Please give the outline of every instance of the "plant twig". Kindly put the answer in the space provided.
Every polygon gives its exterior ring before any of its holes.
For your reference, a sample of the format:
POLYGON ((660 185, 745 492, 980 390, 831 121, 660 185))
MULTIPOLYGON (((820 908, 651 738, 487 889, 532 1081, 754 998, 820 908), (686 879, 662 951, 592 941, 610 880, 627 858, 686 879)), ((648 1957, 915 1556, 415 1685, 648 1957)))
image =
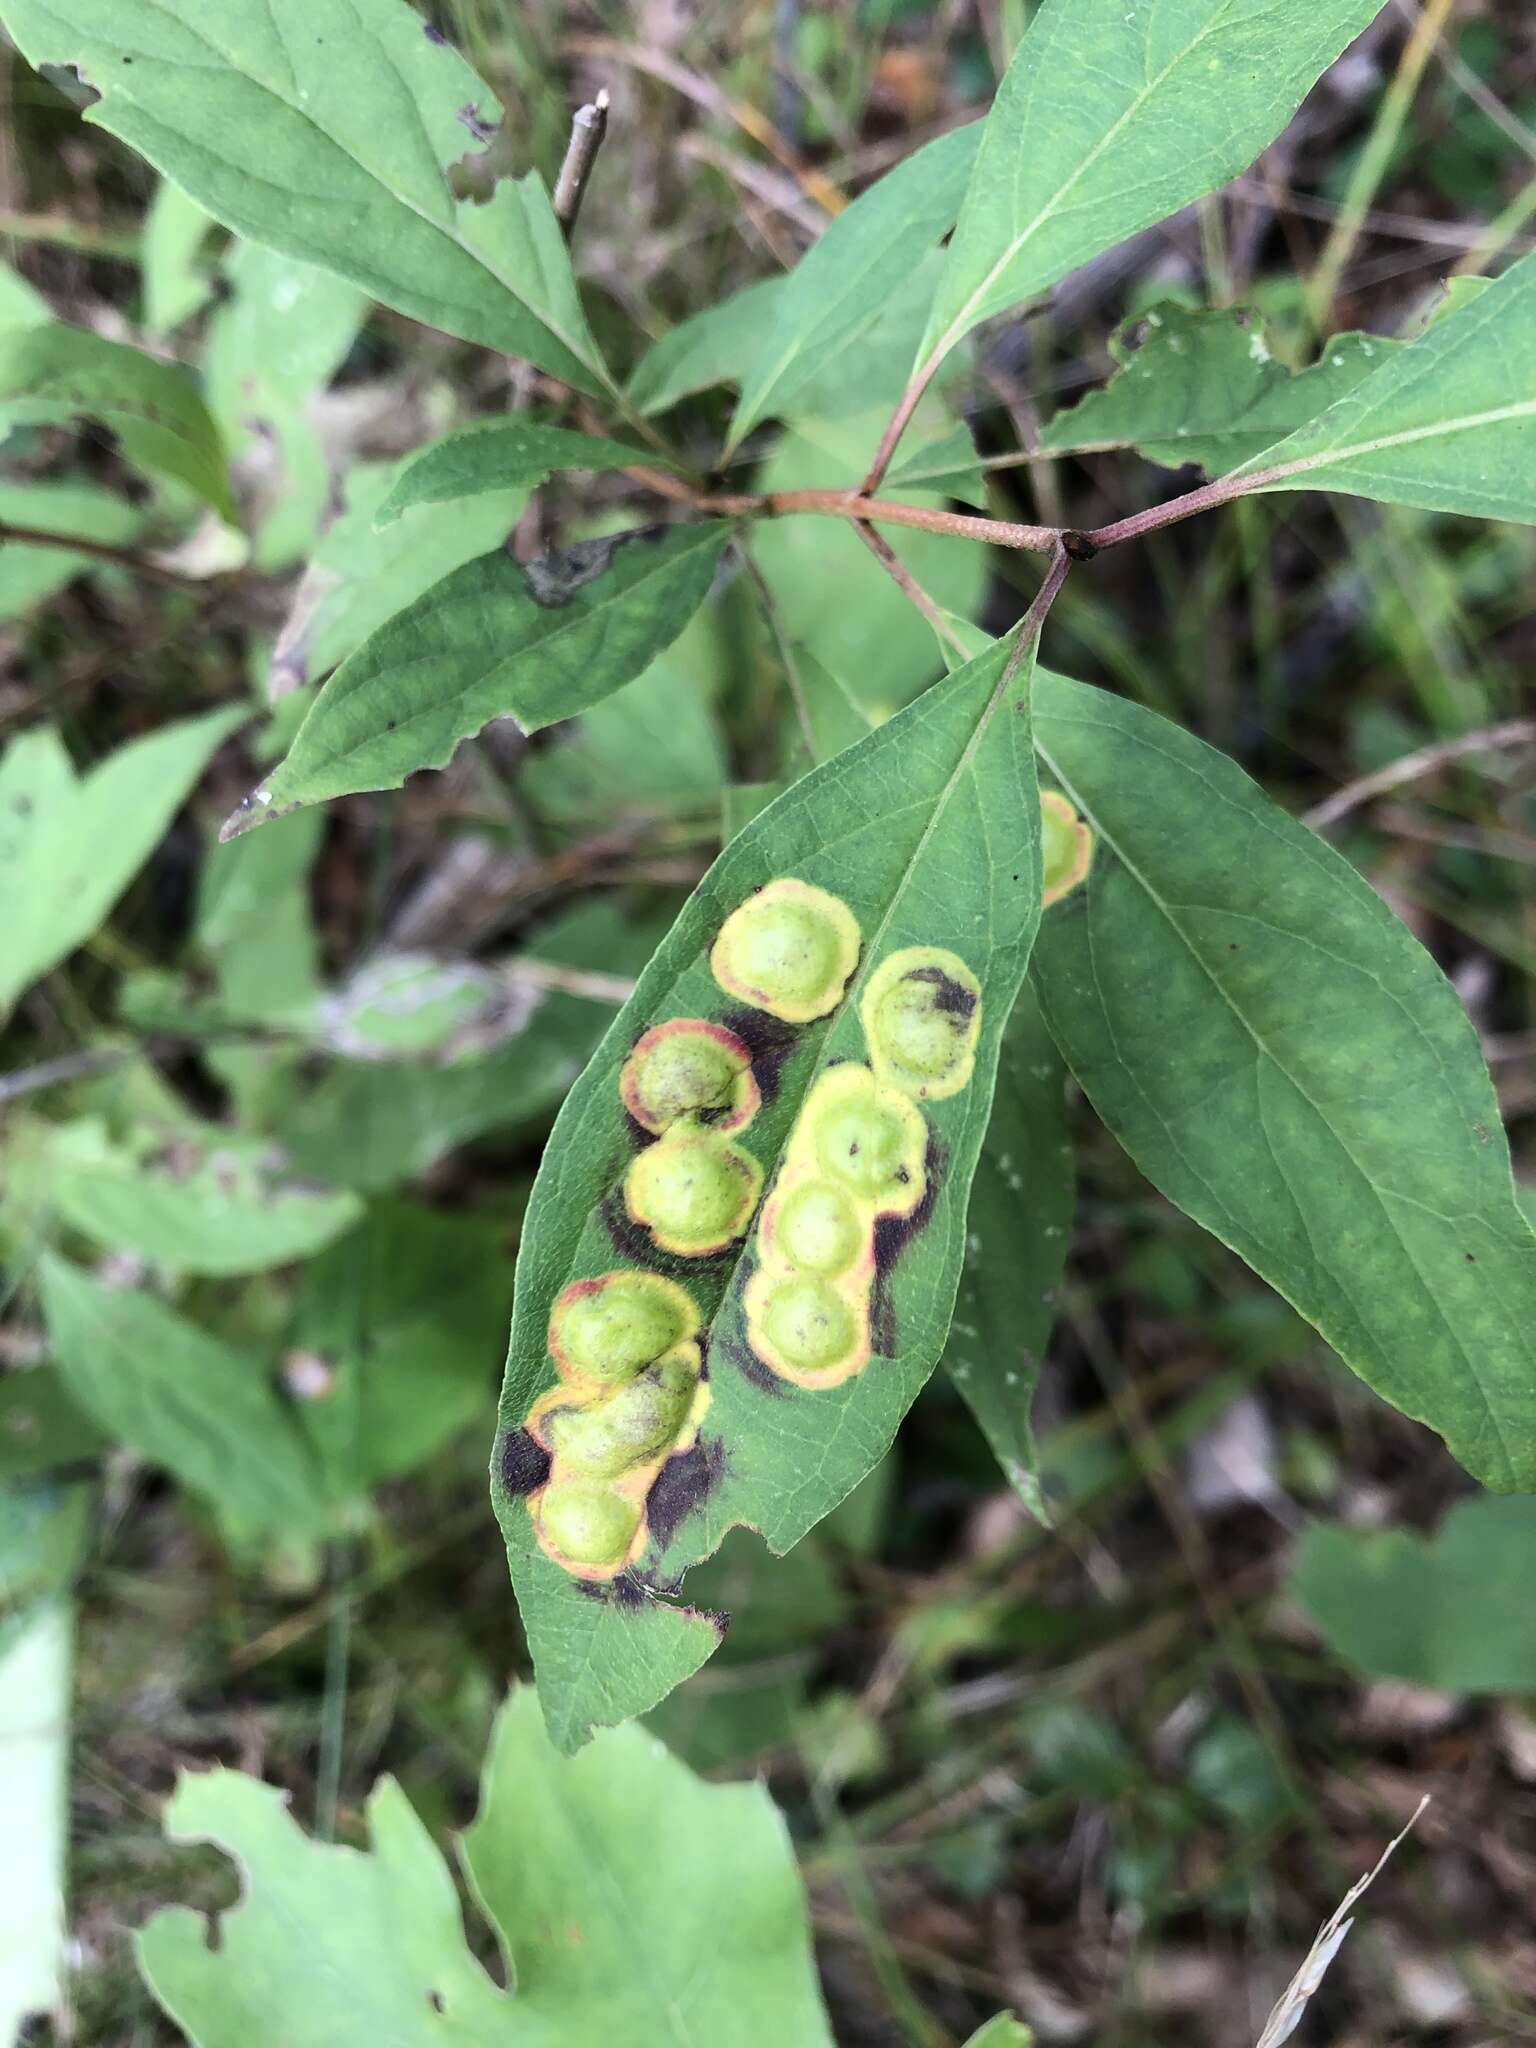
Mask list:
POLYGON ((567 50, 633 68, 659 81, 711 113, 734 124, 775 159, 796 180, 801 190, 827 215, 836 215, 848 202, 822 171, 804 163, 797 153, 766 118, 746 102, 733 98, 704 76, 658 50, 601 35, 575 34, 564 38, 567 50))
POLYGON ((209 579, 188 575, 153 558, 113 544, 47 529, 34 529, 0 521, 0 545, 7 543, 59 549, 101 560, 151 579, 184 588, 197 588, 209 579))
POLYGON ((1345 786, 1304 813, 1304 822, 1319 831, 1376 797, 1433 773, 1446 764, 1481 753, 1536 744, 1536 719, 1521 718, 1472 731, 1453 739, 1421 748, 1345 786))
POLYGON ((598 91, 593 102, 578 107, 573 116, 571 133, 552 197, 552 209, 567 241, 571 238, 586 189, 605 135, 610 97, 605 86, 598 91))
POLYGON ((848 491, 818 489, 755 494, 712 494, 696 499, 699 509, 726 516, 755 517, 805 513, 838 517, 858 522, 877 522, 909 526, 935 533, 1036 552, 1050 552, 1061 538, 1055 529, 870 498, 848 491))
POLYGON ((866 520, 855 521, 854 530, 909 600, 924 617, 942 642, 964 657, 966 649, 936 601, 884 539, 866 520))

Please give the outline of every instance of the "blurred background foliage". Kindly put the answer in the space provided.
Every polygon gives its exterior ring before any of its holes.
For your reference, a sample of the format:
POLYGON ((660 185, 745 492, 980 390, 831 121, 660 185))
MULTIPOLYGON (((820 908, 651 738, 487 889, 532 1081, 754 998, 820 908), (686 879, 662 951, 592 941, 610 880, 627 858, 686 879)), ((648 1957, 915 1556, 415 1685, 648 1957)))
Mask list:
MULTIPOLYGON (((29 418, 0 441, 0 529, 44 529, 50 545, 0 544, 0 862, 7 879, 0 1203, 0 1808, 24 1817, 0 1845, 0 2027, 45 2004, 27 2039, 139 2044, 174 2038, 134 1970, 128 1935, 167 1898, 228 1903, 229 1866, 162 1840, 158 1815, 180 1765, 225 1761, 281 1785, 320 1840, 360 1840, 363 1800, 386 1768, 438 1832, 467 1820, 494 1710, 524 1660, 484 1478, 520 1215, 552 1113, 723 833, 802 763, 789 670, 876 720, 943 673, 936 641, 849 528, 783 520, 665 657, 595 712, 529 742, 506 720, 436 774, 217 846, 216 825, 290 735, 317 678, 446 570, 511 536, 518 554, 634 522, 624 477, 569 478, 372 524, 403 455, 453 423, 539 397, 529 375, 368 304, 349 286, 230 237, 77 113, 79 90, 8 60, 0 150, 0 325, 58 317, 193 372, 233 468, 237 531, 120 433, 29 418), (52 1791, 67 1771, 70 1941, 60 1983, 47 1960, 61 1910, 52 1791)), ((737 1617, 723 1653, 654 1716, 655 1733, 706 1776, 765 1774, 797 1841, 835 2036, 848 2045, 952 2042, 1007 2004, 1047 2043, 1247 2045, 1322 1919, 1429 1790, 1435 1803, 1384 1877, 1306 2024, 1338 2043, 1536 2040, 1536 1521, 1528 1502, 1479 1500, 1436 1440, 1345 1374, 1288 1308, 1152 1192, 1074 1100, 1080 1198, 1036 1410, 1048 1528, 1026 1513, 943 1375, 919 1401, 886 1465, 783 1562, 738 1530, 688 1590, 737 1617)), ((1447 968, 1481 1033, 1523 1173, 1536 1173, 1536 742, 1532 532, 1316 496, 1255 499, 1122 550, 1072 579, 1052 618, 1047 659, 1181 720, 1328 832, 1447 968)), ((614 112, 579 230, 590 316, 621 372, 670 334, 637 387, 678 444, 709 460, 760 296, 701 329, 684 322, 791 265, 847 195, 985 102, 1031 11, 1028 0, 447 1, 427 10, 501 92, 509 162, 556 170, 573 105, 606 83, 614 112)), ((995 323, 930 396, 906 446, 960 449, 942 491, 1009 516, 1093 525, 1189 482, 1126 453, 1041 458, 1041 429, 1114 368, 1109 337, 1156 305, 1252 307, 1276 358, 1298 366, 1335 330, 1410 330, 1450 276, 1496 266, 1536 235, 1536 26, 1519 0, 1402 0, 1331 70, 1285 135, 1232 188, 1078 271, 1029 316, 995 323)), ((921 267, 860 344, 732 463, 758 489, 856 477, 904 381, 927 302, 921 267)), ((896 547, 941 605, 993 632, 1019 616, 1035 576, 1018 558, 911 532, 896 547)))

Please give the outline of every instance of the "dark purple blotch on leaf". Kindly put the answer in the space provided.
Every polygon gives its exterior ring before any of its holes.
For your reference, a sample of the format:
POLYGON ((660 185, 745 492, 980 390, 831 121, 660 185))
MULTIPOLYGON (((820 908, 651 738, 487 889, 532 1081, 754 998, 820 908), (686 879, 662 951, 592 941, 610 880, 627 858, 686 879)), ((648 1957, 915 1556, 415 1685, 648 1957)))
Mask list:
POLYGON ((552 1464, 551 1455, 527 1429, 517 1428, 507 1432, 501 1452, 501 1472, 504 1489, 510 1497, 524 1497, 540 1489, 548 1479, 552 1464))

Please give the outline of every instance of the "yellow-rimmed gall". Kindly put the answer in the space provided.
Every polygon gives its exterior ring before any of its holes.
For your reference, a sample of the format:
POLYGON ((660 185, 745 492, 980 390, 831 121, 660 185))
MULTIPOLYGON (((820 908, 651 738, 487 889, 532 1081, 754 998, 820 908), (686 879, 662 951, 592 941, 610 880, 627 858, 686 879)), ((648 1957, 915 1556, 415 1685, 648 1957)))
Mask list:
POLYGON ((918 1100, 940 1099, 957 1093, 971 1080, 981 1021, 981 987, 976 975, 957 954, 942 948, 918 946, 903 949, 885 958, 869 978, 859 1010, 877 1079, 918 1100))
POLYGON ((816 1273, 800 1271, 784 1273, 763 1268, 749 1282, 743 1298, 752 1350, 783 1377, 803 1386, 824 1387, 840 1383, 859 1371, 870 1356, 868 1314, 862 1302, 852 1303, 833 1282, 816 1273))
POLYGON ((777 1261, 829 1277, 844 1274, 870 1255, 871 1237, 867 1205, 861 1205, 848 1190, 825 1178, 802 1178, 769 1200, 758 1236, 764 1261, 777 1261))
POLYGON ((690 1121, 677 1125, 635 1157, 625 1177, 624 1198, 629 1218, 647 1228, 659 1249, 686 1257, 703 1257, 724 1249, 745 1232, 761 1192, 762 1173, 757 1161, 737 1145, 690 1121))
POLYGON ((671 1448, 681 1432, 699 1386, 700 1357, 697 1345, 688 1341, 608 1393, 579 1405, 553 1405, 545 1415, 530 1417, 556 1460, 557 1473, 612 1480, 646 1465, 671 1448))
POLYGON ((612 1486, 584 1479, 556 1479, 547 1486, 537 1502, 536 1526, 542 1546, 559 1562, 579 1576, 610 1576, 630 1559, 637 1546, 643 1510, 642 1504, 612 1486))
POLYGON ((712 949, 709 962, 716 981, 727 993, 788 1023, 806 1023, 827 1014, 839 1003, 860 955, 860 929, 849 906, 832 893, 792 877, 772 880, 727 916, 712 949))
POLYGON ((751 1053, 739 1037, 722 1025, 702 1019, 676 1018, 649 1029, 636 1043, 620 1074, 620 1092, 625 1108, 644 1129, 659 1135, 687 1116, 698 1116, 716 1132, 727 1136, 746 1127, 760 1106, 760 1092, 752 1072, 751 1053))
POLYGON ((559 1295, 552 1312, 548 1336, 549 1350, 563 1379, 611 1384, 625 1381, 690 1337, 699 1325, 698 1309, 687 1291, 672 1280, 638 1271, 617 1271, 572 1283, 559 1295))
POLYGON ((1063 898, 1086 879, 1092 859, 1093 832, 1064 795, 1054 790, 1042 790, 1040 799, 1042 820, 1043 907, 1048 908, 1063 898))
POLYGON ((868 1067, 850 1062, 831 1069, 819 1079, 802 1113, 820 1171, 857 1198, 886 1213, 905 1214, 916 1209, 924 1192, 927 1127, 912 1102, 897 1090, 879 1084, 868 1067))

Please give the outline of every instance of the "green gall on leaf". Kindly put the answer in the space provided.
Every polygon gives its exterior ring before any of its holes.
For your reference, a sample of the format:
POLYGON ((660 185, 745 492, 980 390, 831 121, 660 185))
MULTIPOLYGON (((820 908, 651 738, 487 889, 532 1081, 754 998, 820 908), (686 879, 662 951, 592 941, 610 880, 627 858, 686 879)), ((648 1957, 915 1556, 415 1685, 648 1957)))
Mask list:
MULTIPOLYGON (((701 1362, 697 1344, 688 1342, 610 1393, 582 1406, 558 1405, 530 1417, 529 1427, 542 1435, 560 1470, 595 1479, 612 1479, 650 1462, 676 1442, 698 1386, 701 1362)), ((552 1398, 563 1403, 563 1393, 552 1398)))
POLYGON ((571 1283, 556 1300, 549 1323, 548 1348, 563 1379, 609 1384, 626 1381, 690 1337, 700 1324, 699 1311, 688 1292, 672 1280, 641 1272, 618 1271, 571 1283))
POLYGON ((647 1030, 636 1043, 621 1072, 619 1087, 625 1108, 643 1129, 659 1135, 686 1116, 702 1116, 717 1135, 737 1133, 751 1122, 762 1102, 747 1045, 723 1025, 696 1018, 676 1018, 647 1030))
POLYGON ((639 1537, 642 1519, 642 1505, 615 1489, 587 1481, 573 1480, 549 1484, 539 1499, 536 1514, 538 1538, 554 1558, 579 1576, 609 1576, 628 1561, 639 1537))
POLYGON ((868 1311, 863 1302, 852 1304, 833 1282, 815 1273, 776 1274, 766 1269, 754 1275, 744 1294, 748 1328, 753 1351, 783 1377, 804 1387, 834 1386, 855 1374, 870 1358, 868 1311))
POLYGON ((804 1123, 812 1137, 815 1156, 824 1172, 862 1201, 874 1203, 882 1212, 904 1214, 916 1208, 923 1194, 927 1129, 922 1117, 904 1094, 878 1084, 869 1068, 850 1062, 831 1069, 817 1084, 803 1110, 804 1123))
POLYGON ((628 1216, 649 1230, 658 1248, 685 1257, 703 1257, 722 1250, 745 1232, 762 1188, 762 1169, 746 1151, 689 1121, 675 1126, 636 1157, 625 1176, 624 1195, 628 1216))
POLYGON ((1050 908, 1085 880, 1091 864, 1094 832, 1064 795, 1057 791, 1043 789, 1041 793, 1042 857, 1044 884, 1043 907, 1050 908))
POLYGON ((829 1180, 807 1178, 770 1203, 765 1211, 760 1233, 765 1259, 781 1255, 790 1266, 832 1277, 845 1273, 872 1249, 868 1220, 850 1195, 829 1180))
POLYGON ((945 949, 918 946, 902 949, 883 961, 870 978, 859 1009, 877 1079, 919 1100, 939 1099, 958 1093, 971 1079, 981 1024, 981 988, 976 976, 959 956, 945 949))
POLYGON ((731 913, 720 930, 709 957, 715 979, 726 992, 789 1023, 807 1023, 826 1014, 838 1005, 859 958, 861 936, 858 922, 845 902, 824 889, 788 877, 772 880, 731 913))

